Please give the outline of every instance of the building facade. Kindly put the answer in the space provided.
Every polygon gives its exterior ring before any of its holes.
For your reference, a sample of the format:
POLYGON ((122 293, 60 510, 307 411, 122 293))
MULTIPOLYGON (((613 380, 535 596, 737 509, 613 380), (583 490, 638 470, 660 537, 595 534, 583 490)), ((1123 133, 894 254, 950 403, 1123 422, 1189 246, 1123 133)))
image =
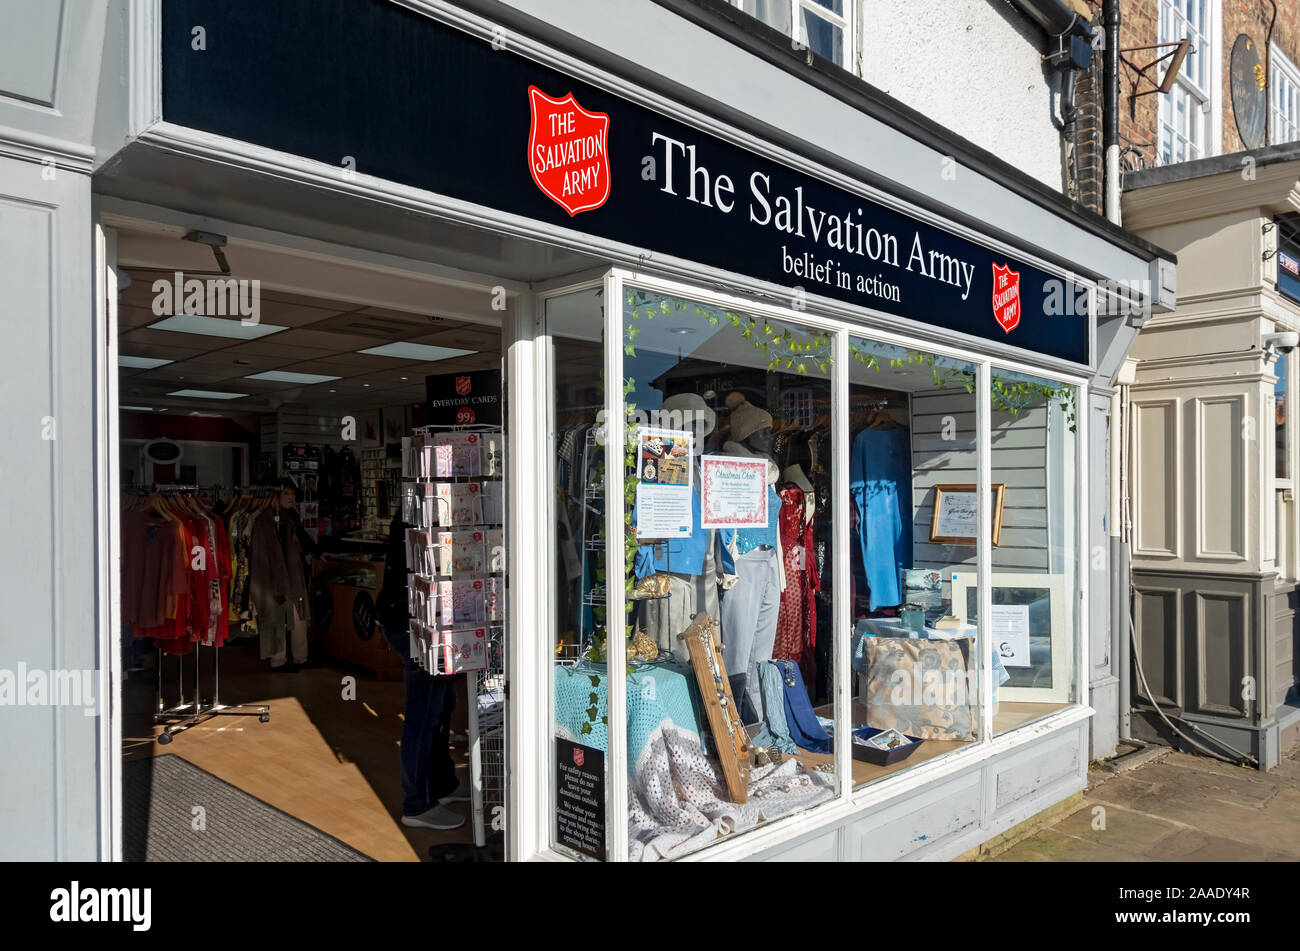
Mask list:
MULTIPOLYGON (((1297 736, 1294 599, 1296 516, 1289 491, 1294 449, 1287 412, 1293 354, 1280 335, 1295 328, 1295 300, 1287 294, 1295 180, 1295 65, 1300 39, 1292 3, 1167 3, 1124 5, 1125 48, 1190 39, 1192 48, 1165 94, 1158 91, 1167 62, 1140 79, 1131 67, 1121 130, 1130 170, 1125 176, 1124 219, 1126 226, 1175 250, 1180 260, 1180 297, 1177 312, 1156 316, 1140 335, 1123 381, 1127 454, 1124 527, 1131 545, 1136 650, 1133 735, 1210 748, 1215 754, 1269 768, 1297 736)), ((1127 53, 1139 67, 1170 48, 1127 53)))
MULTIPOLYGON (((433 673, 453 673, 461 623, 489 627, 503 675, 494 700, 470 667, 470 705, 500 718, 502 799, 491 819, 508 859, 950 859, 1083 789, 1089 759, 1112 752, 1120 693, 1110 556, 1113 385, 1145 313, 1173 307, 1172 256, 1089 211, 1078 200, 1077 128, 1059 121, 1091 64, 1097 25, 1056 0, 1018 4, 755 3, 543 0, 297 0, 269 6, 244 0, 67 0, 33 9, 7 0, 0 62, 4 267, 16 297, 8 313, 4 474, 10 523, 0 575, 9 605, 0 668, 31 675, 89 671, 94 704, 11 699, 0 713, 3 758, 5 857, 118 860, 125 853, 123 732, 136 695, 125 654, 145 630, 132 540, 167 528, 143 508, 191 490, 190 516, 233 515, 240 497, 298 470, 313 445, 394 470, 353 536, 312 525, 330 554, 372 557, 365 519, 404 522, 410 651, 433 673), (481 370, 501 372, 505 461, 483 462, 504 492, 488 515, 488 472, 420 470, 425 441, 486 435, 471 412, 445 433, 432 418, 434 378, 449 377, 464 398, 481 370), (485 617, 416 604, 423 564, 433 579, 491 583, 500 598, 485 617), (449 538, 446 557, 432 536, 497 526, 502 566, 449 538), (211 308, 222 293, 258 289, 260 311, 211 308), (1123 313, 1097 304, 1117 286, 1138 289, 1123 313), (139 448, 157 439, 179 444, 170 461, 139 448), (866 741, 894 727, 904 751, 866 741)), ((237 650, 184 623, 167 591, 148 591, 197 664, 237 650)), ((215 631, 235 588, 220 572, 202 579, 215 631)))

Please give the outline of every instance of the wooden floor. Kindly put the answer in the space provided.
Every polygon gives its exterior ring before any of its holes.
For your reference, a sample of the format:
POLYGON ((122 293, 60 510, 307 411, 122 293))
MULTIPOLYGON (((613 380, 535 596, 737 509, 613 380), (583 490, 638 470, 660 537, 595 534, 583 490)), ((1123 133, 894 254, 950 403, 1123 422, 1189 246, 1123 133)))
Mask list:
MULTIPOLYGON (((382 861, 427 861, 430 845, 472 841, 468 802, 449 807, 467 818, 466 826, 451 832, 411 829, 400 825, 402 794, 399 766, 399 743, 404 705, 403 682, 381 682, 355 670, 332 666, 304 669, 292 674, 269 672, 268 662, 259 659, 255 643, 235 642, 221 649, 220 699, 226 703, 270 703, 271 721, 261 724, 256 717, 217 717, 177 735, 164 747, 152 740, 156 732, 151 720, 157 681, 155 671, 133 673, 123 686, 124 718, 124 755, 129 758, 174 753, 260 799, 340 839, 374 859, 382 861), (344 677, 356 677, 355 700, 343 700, 344 677)), ((467 777, 463 744, 452 747, 462 779, 467 777)), ((175 684, 175 657, 163 661, 168 686, 175 684)), ((192 689, 193 669, 186 657, 187 698, 192 689)), ((211 663, 212 652, 204 650, 203 664, 211 663)))
MULTIPOLYGON (((854 759, 852 763, 854 787, 870 783, 969 745, 975 741, 952 741, 927 739, 906 759, 890 766, 879 766, 854 759)), ((994 716, 994 735, 1000 734, 1064 708, 1070 704, 1058 703, 1001 702, 994 716)), ((832 755, 813 753, 801 750, 795 757, 809 769, 834 760, 832 755)), ((852 716, 854 724, 866 722, 866 709, 855 699, 852 716)), ((830 706, 816 709, 819 716, 832 717, 830 706)))

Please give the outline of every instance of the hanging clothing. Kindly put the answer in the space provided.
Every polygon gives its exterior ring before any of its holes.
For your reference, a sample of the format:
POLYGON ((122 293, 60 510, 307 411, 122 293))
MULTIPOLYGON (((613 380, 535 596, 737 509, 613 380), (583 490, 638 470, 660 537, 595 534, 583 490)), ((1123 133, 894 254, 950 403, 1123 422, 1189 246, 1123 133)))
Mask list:
POLYGON ((872 610, 901 604, 901 570, 912 565, 912 512, 910 431, 902 427, 882 428, 867 427, 854 438, 850 462, 850 495, 859 517, 858 535, 872 610))
POLYGON ((778 493, 782 501, 779 516, 780 541, 785 568, 786 584, 782 591, 772 658, 792 660, 799 665, 805 683, 815 683, 815 655, 817 611, 814 593, 820 589, 820 581, 816 569, 814 534, 814 499, 794 483, 783 483, 778 493))
POLYGON ((308 619, 309 611, 303 560, 305 547, 302 540, 315 547, 301 528, 294 509, 267 508, 257 519, 253 531, 251 558, 251 596, 259 617, 260 652, 263 659, 272 658, 285 653, 287 640, 293 626, 283 607, 287 602, 298 607, 301 618, 308 619))
POLYGON ((833 752, 833 744, 818 720, 809 700, 807 691, 797 665, 790 661, 775 660, 771 662, 779 670, 783 680, 786 722, 792 740, 798 747, 813 752, 829 754, 833 752))

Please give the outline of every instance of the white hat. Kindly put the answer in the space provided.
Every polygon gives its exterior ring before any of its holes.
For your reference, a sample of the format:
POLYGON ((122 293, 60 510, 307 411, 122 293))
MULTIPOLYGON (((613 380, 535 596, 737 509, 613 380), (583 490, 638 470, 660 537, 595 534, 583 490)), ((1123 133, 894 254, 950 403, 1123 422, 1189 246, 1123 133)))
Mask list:
MULTIPOLYGON (((716 415, 699 394, 684 392, 669 397, 663 401, 661 412, 673 412, 682 414, 682 420, 703 420, 705 428, 702 432, 697 432, 700 437, 706 436, 713 432, 716 426, 716 415)), ((694 428, 685 426, 682 428, 694 428)))

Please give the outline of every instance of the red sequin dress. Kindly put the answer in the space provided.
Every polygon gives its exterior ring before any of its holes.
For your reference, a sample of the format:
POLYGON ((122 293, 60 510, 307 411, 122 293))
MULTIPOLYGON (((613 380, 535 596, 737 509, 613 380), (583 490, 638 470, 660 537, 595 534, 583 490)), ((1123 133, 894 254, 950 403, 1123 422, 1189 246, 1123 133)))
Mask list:
POLYGON ((779 606, 773 658, 798 662, 805 683, 815 683, 816 600, 813 593, 820 589, 815 556, 813 520, 807 509, 805 492, 793 483, 784 483, 778 488, 782 504, 779 515, 779 528, 786 582, 779 606))

